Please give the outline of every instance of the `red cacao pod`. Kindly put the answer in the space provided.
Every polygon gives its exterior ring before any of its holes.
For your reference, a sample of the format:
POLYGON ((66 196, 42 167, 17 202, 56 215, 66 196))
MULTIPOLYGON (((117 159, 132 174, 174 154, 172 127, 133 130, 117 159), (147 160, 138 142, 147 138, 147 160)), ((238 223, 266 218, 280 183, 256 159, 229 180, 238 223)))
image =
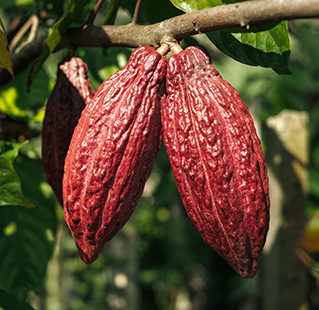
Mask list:
POLYGON ((86 104, 90 101, 95 93, 87 76, 88 67, 80 58, 73 57, 70 61, 65 61, 59 65, 56 84, 47 102, 45 117, 43 122, 42 137, 42 151, 43 165, 48 182, 54 191, 59 202, 62 206, 62 182, 64 166, 64 162, 72 135, 75 127, 86 104))
POLYGON ((260 257, 268 229, 269 211, 268 179, 264 155, 251 117, 247 107, 240 99, 238 92, 220 76, 218 72, 210 62, 209 58, 200 48, 189 47, 168 59, 167 72, 167 98, 162 110, 163 137, 178 189, 188 214, 205 241, 241 275, 246 278, 252 277, 256 274, 260 257))
POLYGON ((65 164, 65 172, 63 180, 63 191, 65 219, 76 242, 82 260, 86 263, 91 263, 99 256, 105 244, 121 229, 131 216, 142 194, 145 183, 149 175, 161 145, 162 133, 160 110, 161 101, 165 99, 165 86, 164 79, 166 72, 166 59, 152 47, 144 46, 133 51, 127 66, 102 83, 90 104, 84 109, 71 141, 65 164))

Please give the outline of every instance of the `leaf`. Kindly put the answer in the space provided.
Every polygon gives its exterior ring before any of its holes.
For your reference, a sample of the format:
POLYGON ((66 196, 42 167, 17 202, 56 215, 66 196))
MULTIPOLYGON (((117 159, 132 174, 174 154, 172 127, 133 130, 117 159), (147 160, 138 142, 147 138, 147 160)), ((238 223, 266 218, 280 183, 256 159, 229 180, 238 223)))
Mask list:
MULTIPOLYGON (((276 25, 276 23, 268 23, 255 26, 247 30, 238 28, 219 30, 206 33, 208 37, 215 45, 219 49, 225 54, 239 62, 253 66, 259 66, 272 69, 279 74, 290 74, 288 67, 288 60, 290 53, 290 44, 287 23, 288 22, 284 21, 276 25)), ((187 13, 219 5, 240 2, 243 0, 182 0, 170 0, 174 5, 187 13)))
POLYGON ((155 23, 163 21, 163 20, 171 18, 182 14, 178 9, 168 1, 156 0, 143 0, 142 2, 143 16, 145 15, 147 22, 152 24, 155 23), (156 7, 156 10, 154 10, 154 7, 156 7))
POLYGON ((20 143, 13 143, 6 141, 0 140, 0 155, 2 155, 12 163, 18 155, 20 148, 28 142, 26 141, 24 141, 20 143))
POLYGON ((229 32, 234 33, 248 33, 255 32, 253 33, 269 30, 281 23, 279 22, 269 22, 271 23, 267 23, 251 26, 253 27, 245 28, 236 28, 222 29, 221 31, 229 32))
POLYGON ((0 17, 0 73, 3 69, 7 69, 13 78, 14 78, 14 75, 12 67, 11 57, 8 45, 8 43, 4 26, 2 21, 0 17))
POLYGON ((12 164, 8 159, 3 156, 0 156, 0 206, 13 205, 19 206, 23 206, 29 208, 35 207, 34 205, 25 198, 22 193, 21 188, 21 184, 18 176, 16 173, 12 164))
POLYGON ((48 15, 48 17, 52 18, 56 20, 60 19, 62 17, 64 8, 65 1, 63 0, 55 0, 54 2, 51 0, 43 0, 42 2, 43 7, 45 7, 48 15))
MULTIPOLYGON (((2 0, 1 2, 0 0, 0 5, 2 9, 5 8, 16 6, 33 6, 34 4, 34 0, 2 0)), ((31 10, 30 12, 32 12, 31 10)))
POLYGON ((187 13, 204 9, 213 7, 218 6, 223 4, 223 0, 170 0, 172 4, 181 10, 187 13))
POLYGON ((113 25, 119 8, 121 3, 121 0, 110 0, 108 4, 108 10, 105 17, 103 22, 102 25, 113 25))
POLYGON ((28 304, 20 301, 16 299, 16 297, 12 294, 9 293, 2 289, 0 289, 0 309, 9 310, 33 310, 35 309, 28 304))
POLYGON ((28 76, 28 70, 25 70, 16 76, 15 80, 12 80, 2 87, 0 91, 0 111, 11 116, 38 121, 42 121, 45 101, 51 93, 49 77, 46 71, 41 69, 38 78, 34 81, 31 94, 26 92, 25 82, 28 76))
POLYGON ((206 34, 209 38, 223 53, 242 63, 254 66, 259 66, 272 69, 279 74, 290 74, 288 67, 288 60, 290 52, 290 47, 287 29, 287 23, 285 20, 272 29, 266 31, 254 33, 229 33, 222 31, 214 31, 206 34))
POLYGON ((1 286, 18 297, 21 300, 26 297, 27 290, 33 290, 36 294, 41 287, 46 272, 47 264, 52 255, 57 225, 57 220, 55 211, 56 201, 52 190, 46 181, 41 160, 33 160, 21 155, 15 160, 15 168, 19 174, 22 182, 22 186, 27 198, 34 202, 39 208, 29 209, 20 207, 4 206, 0 208, 0 280, 1 286))
POLYGON ((27 91, 29 92, 32 83, 38 73, 42 67, 43 64, 48 57, 54 50, 61 40, 62 36, 66 33, 72 23, 81 12, 85 4, 91 1, 89 0, 70 0, 69 5, 69 9, 66 16, 55 24, 52 32, 45 41, 43 51, 40 57, 33 65, 30 71, 27 83, 27 91))

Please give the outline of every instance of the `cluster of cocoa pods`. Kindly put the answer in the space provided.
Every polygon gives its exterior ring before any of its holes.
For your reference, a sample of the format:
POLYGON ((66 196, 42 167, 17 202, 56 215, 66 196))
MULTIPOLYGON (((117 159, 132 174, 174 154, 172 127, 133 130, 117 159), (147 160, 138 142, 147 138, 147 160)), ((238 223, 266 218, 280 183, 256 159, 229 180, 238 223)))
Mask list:
POLYGON ((163 138, 177 186, 188 215, 205 241, 241 275, 246 278, 255 276, 268 229, 269 211, 268 180, 264 155, 251 117, 247 107, 240 99, 238 92, 218 74, 206 52, 201 47, 189 47, 184 50, 175 46, 174 54, 166 59, 164 49, 155 49, 149 46, 138 47, 132 54, 126 67, 119 71, 103 82, 94 95, 90 82, 86 75, 87 67, 80 59, 74 58, 60 66, 57 83, 48 102, 43 128, 43 161, 48 180, 64 208, 65 219, 75 240, 82 260, 88 264, 97 259, 106 243, 114 237, 130 218, 140 198, 160 148, 163 138), (71 63, 82 72, 69 74, 73 70, 71 63), (74 95, 73 91, 78 90, 78 96, 74 95))

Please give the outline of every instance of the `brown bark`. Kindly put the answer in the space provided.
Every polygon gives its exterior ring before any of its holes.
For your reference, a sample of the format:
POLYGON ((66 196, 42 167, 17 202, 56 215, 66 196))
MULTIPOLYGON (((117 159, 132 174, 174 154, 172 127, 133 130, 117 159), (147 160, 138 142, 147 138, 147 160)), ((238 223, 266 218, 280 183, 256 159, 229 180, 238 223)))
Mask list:
MULTIPOLYGON (((76 28, 70 29, 62 39, 56 50, 66 47, 98 47, 107 48, 113 46, 119 46, 136 47, 144 45, 148 45, 158 47, 161 41, 164 37, 174 38, 178 40, 194 35, 204 33, 215 30, 237 27, 248 28, 255 25, 269 22, 319 17, 319 0, 262 0, 258 1, 250 1, 220 6, 177 16, 173 18, 151 25, 142 25, 130 24, 123 26, 109 26, 97 27, 89 26, 84 29, 80 28, 76 28)), ((43 44, 46 38, 42 37, 25 46, 21 51, 12 57, 13 67, 14 74, 17 74, 25 68, 40 55, 43 49, 43 44)), ((0 76, 0 86, 11 80, 11 76, 4 71, 0 76)))

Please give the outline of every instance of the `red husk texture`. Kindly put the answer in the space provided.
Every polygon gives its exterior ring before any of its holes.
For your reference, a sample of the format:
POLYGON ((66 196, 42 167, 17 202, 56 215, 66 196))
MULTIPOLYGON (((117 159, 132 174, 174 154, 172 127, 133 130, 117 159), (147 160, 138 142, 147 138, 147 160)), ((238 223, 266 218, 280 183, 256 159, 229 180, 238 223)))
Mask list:
POLYGON ((65 172, 63 182, 63 191, 65 219, 76 242, 82 260, 86 263, 91 263, 99 256, 105 244, 121 229, 131 216, 142 194, 145 183, 149 175, 161 145, 162 133, 160 110, 161 102, 164 98, 165 88, 164 79, 166 72, 166 61, 154 48, 145 46, 137 49, 131 55, 128 65, 122 70, 117 72, 101 85, 90 104, 84 110, 74 133, 65 163, 65 172))
POLYGON ((188 47, 187 49, 169 58, 167 70, 167 100, 162 106, 162 118, 164 141, 180 195, 189 216, 205 241, 220 255, 241 275, 246 278, 252 277, 256 274, 258 266, 258 260, 262 252, 268 230, 269 212, 268 180, 264 155, 251 117, 247 107, 240 99, 238 92, 227 82, 223 80, 206 55, 199 49, 195 47, 188 47))
POLYGON ((88 67, 80 58, 73 57, 70 61, 65 61, 59 65, 56 84, 47 102, 45 116, 43 124, 42 137, 42 151, 43 165, 47 178, 48 183, 50 184, 60 204, 63 205, 62 200, 62 182, 64 167, 64 162, 74 129, 86 104, 94 97, 94 91, 87 76, 88 67))

